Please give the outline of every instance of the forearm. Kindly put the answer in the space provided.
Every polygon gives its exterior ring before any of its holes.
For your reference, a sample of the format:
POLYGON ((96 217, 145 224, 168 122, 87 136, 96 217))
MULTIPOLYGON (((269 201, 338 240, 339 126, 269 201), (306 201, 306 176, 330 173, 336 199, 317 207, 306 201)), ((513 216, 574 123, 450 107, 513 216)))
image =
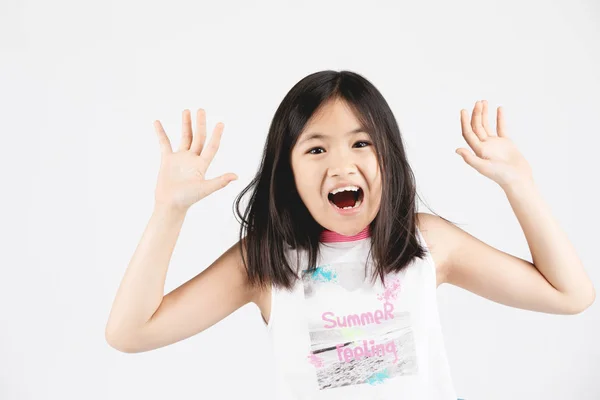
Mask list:
POLYGON ((585 271, 581 261, 577 255, 574 247, 551 213, 550 209, 542 197, 534 182, 504 187, 506 195, 525 235, 532 257, 532 262, 540 272, 554 287, 577 303, 587 303, 592 301, 595 295, 592 283, 585 271))
POLYGON ((169 263, 185 217, 185 212, 165 207, 156 207, 153 212, 140 241, 129 263, 114 300, 106 329, 106 336, 117 336, 134 332, 148 321, 161 304, 164 294, 165 281, 169 263))

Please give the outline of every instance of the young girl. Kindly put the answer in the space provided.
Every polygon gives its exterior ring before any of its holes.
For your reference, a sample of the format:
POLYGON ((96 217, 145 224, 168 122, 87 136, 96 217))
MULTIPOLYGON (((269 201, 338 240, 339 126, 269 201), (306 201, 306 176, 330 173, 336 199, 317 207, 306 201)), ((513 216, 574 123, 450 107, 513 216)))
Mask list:
POLYGON ((123 352, 142 352, 171 344, 203 331, 249 302, 257 304, 264 319, 278 365, 280 398, 307 399, 456 399, 446 356, 436 302, 436 287, 448 282, 499 303, 545 313, 572 314, 581 312, 594 301, 595 291, 571 243, 555 221, 536 188, 529 165, 507 135, 501 108, 497 109, 497 135, 489 128, 486 101, 476 101, 470 122, 466 110, 461 110, 462 135, 472 150, 456 149, 467 164, 502 187, 527 238, 534 264, 487 245, 439 216, 417 212, 414 178, 394 115, 378 90, 362 76, 348 71, 323 71, 306 76, 288 92, 273 117, 258 174, 234 201, 241 221, 239 240, 201 273, 163 297, 163 292, 169 261, 188 208, 238 177, 232 173, 208 180, 204 175, 218 148, 224 125, 218 123, 207 146, 204 110, 198 110, 196 135, 192 134, 190 112, 184 111, 181 144, 175 153, 159 121, 154 122, 162 153, 153 215, 130 262, 117 293, 106 328, 106 339, 111 346, 123 352), (240 202, 245 193, 251 193, 248 207, 241 213, 240 202))

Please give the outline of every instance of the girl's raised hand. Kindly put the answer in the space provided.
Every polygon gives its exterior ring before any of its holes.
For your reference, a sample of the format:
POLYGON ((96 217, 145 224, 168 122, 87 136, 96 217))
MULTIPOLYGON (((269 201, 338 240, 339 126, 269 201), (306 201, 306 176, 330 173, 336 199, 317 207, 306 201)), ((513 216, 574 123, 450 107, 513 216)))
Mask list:
POLYGON ((158 137, 161 153, 161 162, 155 194, 155 206, 165 206, 185 211, 192 205, 215 191, 224 187, 230 182, 238 178, 234 173, 228 173, 212 179, 205 179, 206 172, 218 149, 224 126, 220 121, 215 127, 208 144, 205 148, 206 132, 206 117, 204 109, 198 109, 196 117, 196 135, 192 134, 190 110, 185 109, 182 115, 182 137, 178 152, 173 152, 170 141, 159 120, 154 122, 154 127, 158 137))
POLYGON ((530 165, 507 135, 502 107, 497 107, 497 121, 496 126, 497 136, 492 130, 488 122, 487 100, 476 102, 469 122, 467 110, 461 109, 462 134, 465 140, 472 149, 474 154, 466 148, 456 148, 456 153, 462 156, 465 162, 482 174, 499 184, 502 188, 523 183, 527 184, 533 182, 532 171, 530 165))

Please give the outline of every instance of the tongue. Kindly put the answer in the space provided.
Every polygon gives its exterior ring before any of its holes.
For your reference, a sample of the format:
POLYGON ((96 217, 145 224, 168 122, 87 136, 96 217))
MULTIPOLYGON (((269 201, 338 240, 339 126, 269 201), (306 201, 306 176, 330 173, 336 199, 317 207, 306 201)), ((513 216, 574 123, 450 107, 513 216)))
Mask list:
POLYGON ((342 208, 350 206, 351 207, 355 205, 355 196, 354 192, 350 191, 343 191, 333 195, 333 201, 334 203, 337 207, 342 208))

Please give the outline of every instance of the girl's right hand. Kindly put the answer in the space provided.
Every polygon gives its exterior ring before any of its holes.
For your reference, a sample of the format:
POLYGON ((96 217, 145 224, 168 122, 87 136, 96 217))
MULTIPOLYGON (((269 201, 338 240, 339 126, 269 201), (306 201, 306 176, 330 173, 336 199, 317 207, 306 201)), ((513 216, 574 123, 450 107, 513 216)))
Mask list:
POLYGON ((224 125, 221 121, 214 128, 209 144, 204 148, 206 137, 206 118, 204 109, 197 110, 196 125, 196 134, 192 135, 190 111, 186 109, 182 115, 182 139, 178 152, 173 152, 170 142, 159 120, 154 122, 154 127, 159 139, 161 154, 161 162, 155 194, 155 202, 157 206, 165 206, 185 211, 192 205, 215 191, 224 187, 230 182, 238 178, 235 174, 229 173, 210 179, 205 178, 206 171, 218 149, 224 125))

